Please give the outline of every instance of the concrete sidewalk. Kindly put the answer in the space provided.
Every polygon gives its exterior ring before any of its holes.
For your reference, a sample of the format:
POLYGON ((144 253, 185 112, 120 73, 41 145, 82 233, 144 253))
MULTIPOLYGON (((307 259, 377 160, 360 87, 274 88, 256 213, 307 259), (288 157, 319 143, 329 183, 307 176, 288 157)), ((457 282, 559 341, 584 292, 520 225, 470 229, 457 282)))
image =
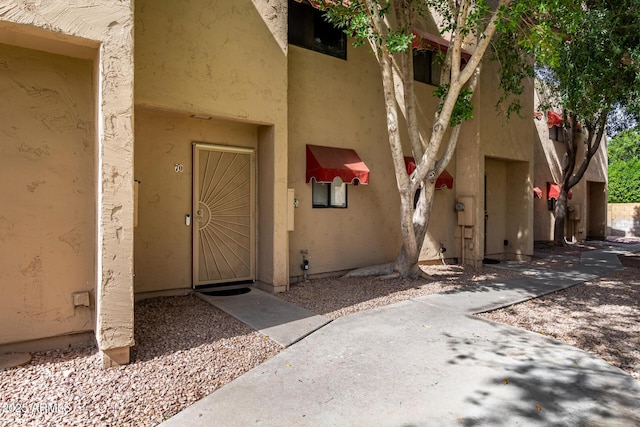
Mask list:
POLYGON ((287 347, 329 323, 331 320, 295 305, 255 288, 250 288, 250 292, 232 296, 212 296, 201 293, 195 294, 200 298, 208 302, 268 337, 283 347, 287 347))
POLYGON ((193 405, 166 422, 166 426, 323 425, 487 426, 512 425, 620 426, 640 425, 640 384, 617 368, 589 354, 540 335, 475 318, 470 313, 507 305, 619 270, 618 253, 640 250, 640 246, 621 250, 592 251, 584 254, 579 268, 562 271, 540 271, 536 274, 470 289, 423 297, 340 318, 193 405))

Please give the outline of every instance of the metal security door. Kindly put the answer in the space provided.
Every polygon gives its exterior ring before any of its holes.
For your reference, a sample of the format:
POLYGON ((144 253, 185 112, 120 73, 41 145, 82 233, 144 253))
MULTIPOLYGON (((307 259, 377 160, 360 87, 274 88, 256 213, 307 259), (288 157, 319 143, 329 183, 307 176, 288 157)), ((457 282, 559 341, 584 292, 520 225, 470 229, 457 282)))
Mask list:
POLYGON ((255 180, 254 153, 253 149, 199 144, 194 144, 193 189, 193 211, 194 215, 193 234, 193 286, 255 280, 255 180))

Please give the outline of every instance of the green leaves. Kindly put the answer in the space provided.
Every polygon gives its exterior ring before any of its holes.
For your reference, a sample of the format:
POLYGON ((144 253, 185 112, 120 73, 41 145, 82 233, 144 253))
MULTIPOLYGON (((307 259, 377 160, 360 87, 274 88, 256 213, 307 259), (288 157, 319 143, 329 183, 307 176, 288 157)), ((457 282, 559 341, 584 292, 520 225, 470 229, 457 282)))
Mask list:
POLYGON ((389 33, 386 40, 386 46, 389 51, 393 53, 398 53, 406 51, 411 45, 411 42, 413 38, 413 34, 409 31, 408 34, 405 29, 401 31, 389 33))
POLYGON ((632 160, 640 160, 640 128, 629 129, 619 133, 609 142, 608 149, 608 159, 610 164, 617 162, 626 162, 632 160))
MULTIPOLYGON (((471 102, 473 92, 464 86, 460 92, 457 99, 450 118, 449 123, 450 126, 454 127, 460 124, 464 121, 472 119, 474 106, 471 102)), ((443 103, 449 91, 449 85, 441 85, 434 92, 434 96, 438 97, 440 101, 438 112, 439 114, 442 109, 443 103)))
POLYGON ((640 159, 633 159, 628 161, 618 161, 609 165, 608 199, 609 203, 640 203, 640 159))

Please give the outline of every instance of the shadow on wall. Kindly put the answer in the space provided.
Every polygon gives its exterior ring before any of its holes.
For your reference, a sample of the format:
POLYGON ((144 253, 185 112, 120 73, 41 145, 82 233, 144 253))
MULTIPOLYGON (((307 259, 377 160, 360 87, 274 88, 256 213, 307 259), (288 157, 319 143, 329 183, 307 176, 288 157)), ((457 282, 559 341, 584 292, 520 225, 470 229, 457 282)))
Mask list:
POLYGON ((640 237, 640 204, 632 203, 608 204, 607 231, 608 235, 620 237, 640 237))
POLYGON ((630 230, 633 236, 640 237, 640 206, 636 206, 634 207, 633 220, 633 224, 631 230, 630 230))

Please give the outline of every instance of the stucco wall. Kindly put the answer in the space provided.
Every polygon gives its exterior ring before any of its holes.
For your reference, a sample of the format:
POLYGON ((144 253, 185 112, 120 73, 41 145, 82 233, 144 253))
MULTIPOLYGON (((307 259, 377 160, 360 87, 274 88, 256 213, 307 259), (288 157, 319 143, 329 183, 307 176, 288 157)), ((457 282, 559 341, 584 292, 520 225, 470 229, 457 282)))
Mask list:
MULTIPOLYGON (((295 210, 295 229, 290 236, 290 276, 300 276, 301 250, 308 250, 310 263, 309 274, 316 274, 332 272, 380 263, 394 261, 401 244, 399 213, 399 196, 388 142, 380 71, 374 57, 366 46, 354 48, 349 43, 346 61, 294 46, 289 47, 289 186, 294 189, 301 206, 295 210), (370 169, 370 185, 348 186, 348 209, 312 208, 312 184, 305 182, 306 159, 304 147, 308 144, 348 148, 354 149, 370 169)), ((433 211, 420 260, 437 260, 440 242, 447 248, 446 257, 455 257, 455 190, 444 189, 436 191, 433 211)), ((422 109, 421 116, 428 131, 437 100, 433 95, 434 86, 416 82, 416 92, 422 109)), ((454 160, 446 169, 455 177, 456 171, 454 160)), ((404 154, 411 155, 411 151, 407 144, 404 154)), ((403 130, 403 140, 408 141, 403 130)))
POLYGON ((135 230, 135 246, 136 262, 135 292, 147 292, 192 287, 192 228, 185 223, 185 215, 192 215, 192 142, 198 142, 243 147, 256 148, 258 139, 258 126, 243 123, 217 120, 201 120, 192 118, 188 115, 141 108, 137 108, 135 124, 136 134, 136 179, 141 181, 138 194, 139 199, 138 224, 135 230), (183 172, 175 172, 175 164, 184 166, 183 172))
POLYGON ((94 329, 94 309, 84 306, 73 308, 72 293, 82 291, 95 291, 95 180, 94 165, 95 147, 92 64, 90 60, 78 59, 0 44, 0 91, 4 100, 0 105, 0 182, 0 200, 4 200, 0 219, 0 344, 31 340, 94 329))
MULTIPOLYGON (((258 186, 259 221, 258 252, 261 261, 258 265, 258 278, 280 290, 288 284, 287 245, 287 99, 286 0, 279 0, 267 2, 244 0, 231 2, 222 0, 210 1, 202 0, 158 1, 136 0, 136 105, 163 109, 183 114, 203 114, 217 118, 248 123, 259 128, 257 155, 259 167, 258 186)), ((139 258, 146 253, 136 254, 137 261, 144 264, 151 261, 139 258)), ((190 252, 181 254, 181 258, 190 256, 190 252)))
MULTIPOLYGON (((533 110, 532 85, 530 81, 523 81, 524 91, 519 100, 523 111, 522 118, 516 114, 506 117, 506 104, 496 107, 500 94, 498 86, 498 63, 486 60, 483 67, 479 96, 481 155, 486 158, 497 158, 505 161, 506 170, 503 176, 505 211, 498 220, 505 223, 504 237, 497 233, 493 233, 490 227, 487 231, 487 251, 491 254, 490 248, 496 249, 501 248, 506 257, 532 255, 533 251, 533 217, 531 184, 533 171, 533 148, 534 128, 527 112, 533 110), (505 240, 509 241, 507 245, 503 245, 505 240)), ((490 171, 485 171, 488 182, 491 176, 490 171)))
POLYGON ((632 203, 608 203, 607 228, 607 235, 615 236, 640 237, 640 204, 632 203))
POLYGON ((487 158, 485 161, 485 172, 487 176, 486 185, 486 208, 487 216, 486 225, 489 235, 486 244, 486 255, 493 256, 504 253, 503 241, 507 236, 507 214, 506 205, 508 188, 507 183, 507 162, 495 159, 487 158))
POLYGON ((97 239, 96 270, 96 338, 100 348, 105 354, 105 364, 128 361, 128 347, 133 345, 133 126, 133 31, 132 6, 128 0, 88 0, 80 3, 58 2, 25 2, 9 0, 0 4, 0 42, 68 55, 94 59, 94 96, 97 145, 96 160, 97 172, 96 211, 97 239))
MULTIPOLYGON (((485 58, 480 81, 473 99, 475 107, 473 120, 462 125, 465 137, 461 138, 456 155, 458 172, 456 177, 459 184, 457 191, 459 196, 475 196, 473 238, 468 240, 466 258, 479 260, 484 257, 486 233, 486 252, 496 258, 531 255, 533 251, 532 229, 533 223, 532 197, 526 189, 530 187, 533 164, 533 143, 534 129, 529 120, 514 115, 507 119, 504 105, 496 108, 499 93, 498 86, 497 63, 485 58), (485 175, 487 184, 487 229, 485 233, 485 175)), ((524 112, 533 107, 529 81, 525 82, 525 90, 520 100, 524 112)))
MULTIPOLYGON (((536 168, 535 167, 533 186, 539 187, 543 192, 543 199, 534 199, 535 222, 534 227, 534 240, 539 241, 553 240, 555 213, 547 208, 547 182, 558 183, 562 182, 561 165, 565 150, 565 144, 549 140, 549 131, 546 118, 546 111, 542 111, 544 117, 540 120, 534 120, 536 130, 534 151, 536 168)), ((594 216, 600 222, 606 221, 606 193, 607 173, 606 136, 580 182, 571 189, 572 197, 568 204, 579 212, 580 220, 569 220, 566 224, 566 234, 569 239, 583 240, 588 237, 590 216, 594 216), (589 197, 589 181, 601 186, 594 185, 592 189, 601 188, 602 194, 593 194, 594 198, 589 197)), ((577 168, 584 157, 585 144, 579 142, 577 146, 577 168)), ((540 101, 540 96, 535 93, 536 107, 540 101)), ((586 138, 587 134, 579 134, 582 142, 586 138)))
POLYGON ((295 46, 289 46, 289 187, 294 189, 300 204, 295 211, 295 230, 290 233, 290 275, 300 276, 301 250, 308 250, 310 264, 309 275, 353 268, 392 260, 400 246, 398 213, 399 198, 394 183, 395 179, 388 146, 379 73, 375 60, 366 48, 355 49, 349 47, 346 61, 295 46), (348 186, 348 209, 312 208, 312 184, 305 182, 306 160, 305 148, 307 144, 354 149, 371 170, 369 185, 348 186))

